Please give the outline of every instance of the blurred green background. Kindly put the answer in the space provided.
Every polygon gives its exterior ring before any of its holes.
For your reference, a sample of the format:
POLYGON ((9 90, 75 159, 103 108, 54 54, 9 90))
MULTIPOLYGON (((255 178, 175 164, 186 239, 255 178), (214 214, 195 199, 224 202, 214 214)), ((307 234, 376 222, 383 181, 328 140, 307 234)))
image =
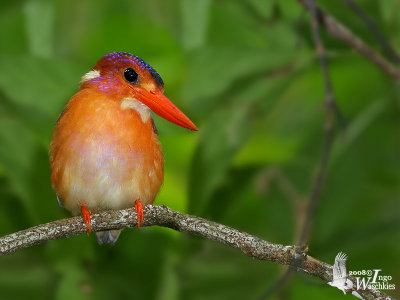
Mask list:
MULTIPOLYGON (((250 233, 268 241, 285 244, 295 243, 299 229, 298 221, 304 211, 322 152, 325 111, 323 107, 324 86, 310 33, 309 16, 296 1, 250 0, 204 0, 30 1, 1 0, 0 5, 0 234, 5 235, 31 226, 70 216, 58 204, 51 188, 48 158, 48 146, 55 121, 66 102, 78 89, 78 81, 105 53, 123 50, 140 56, 160 73, 165 82, 167 96, 197 124, 200 132, 190 132, 156 117, 165 156, 165 182, 155 203, 210 219, 250 233)), ((240 252, 210 241, 154 226, 143 230, 125 230, 114 247, 98 246, 94 234, 53 241, 0 258, 0 299, 224 299, 258 299, 281 274, 283 268, 275 263, 251 260, 240 252)), ((400 91, 392 79, 370 62, 345 45, 322 32, 330 63, 330 69, 337 102, 348 122, 344 135, 337 130, 327 178, 316 217, 309 248, 310 255, 331 264, 339 250, 348 253, 348 270, 382 269, 382 275, 391 275, 398 289, 390 295, 400 297, 400 91)), ((400 0, 365 0, 357 1, 376 23, 392 45, 400 51, 400 0)), ((342 292, 316 279, 298 273, 286 288, 270 295, 270 299, 343 299, 342 292)), ((381 53, 381 48, 363 22, 341 1, 319 0, 319 4, 381 53)))

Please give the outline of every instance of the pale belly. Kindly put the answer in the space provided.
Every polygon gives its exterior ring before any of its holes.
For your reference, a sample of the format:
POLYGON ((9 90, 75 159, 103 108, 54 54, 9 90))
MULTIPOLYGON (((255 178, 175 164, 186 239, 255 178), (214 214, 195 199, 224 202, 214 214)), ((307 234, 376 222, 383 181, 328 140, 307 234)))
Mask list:
POLYGON ((135 199, 140 199, 144 205, 152 203, 162 183, 162 179, 157 176, 160 167, 155 159, 150 165, 145 153, 121 153, 122 151, 112 146, 104 145, 104 143, 96 144, 80 148, 82 149, 78 155, 73 155, 70 159, 65 162, 61 184, 61 197, 64 201, 64 207, 76 214, 80 214, 80 206, 83 202, 89 209, 96 210, 120 209, 134 206, 135 199))

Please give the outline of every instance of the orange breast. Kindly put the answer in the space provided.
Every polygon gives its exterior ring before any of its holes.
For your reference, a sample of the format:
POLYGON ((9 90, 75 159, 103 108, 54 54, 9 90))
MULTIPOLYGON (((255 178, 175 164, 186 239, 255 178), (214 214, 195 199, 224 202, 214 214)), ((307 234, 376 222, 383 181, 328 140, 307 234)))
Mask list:
POLYGON ((90 209, 95 210, 120 209, 133 206, 135 200, 140 199, 144 205, 152 203, 162 183, 163 177, 163 157, 157 136, 154 132, 151 118, 144 123, 135 109, 121 109, 121 99, 114 99, 92 88, 87 88, 80 91, 72 97, 58 121, 53 134, 50 150, 51 175, 53 186, 65 207, 76 215, 80 213, 80 204, 85 204, 90 209))

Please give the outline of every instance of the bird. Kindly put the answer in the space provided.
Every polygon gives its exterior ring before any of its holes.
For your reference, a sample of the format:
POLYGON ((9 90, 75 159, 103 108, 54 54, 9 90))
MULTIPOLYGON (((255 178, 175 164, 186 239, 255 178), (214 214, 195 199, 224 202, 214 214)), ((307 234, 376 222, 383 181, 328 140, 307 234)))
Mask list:
MULTIPOLYGON (((174 105, 164 94, 164 83, 157 71, 139 57, 125 52, 112 52, 101 58, 92 69, 81 77, 79 90, 68 101, 56 121, 50 144, 50 161, 52 186, 55 191, 59 205, 76 216, 81 214, 87 227, 87 235, 91 233, 91 213, 109 210, 118 210, 134 206, 137 212, 138 230, 143 223, 143 206, 152 204, 163 182, 163 155, 152 113, 153 112, 165 119, 180 126, 194 131, 198 130, 191 120, 174 105)), ((114 244, 118 239, 121 230, 97 231, 96 233, 99 244, 114 244)))
POLYGON ((345 253, 339 252, 335 258, 335 260, 333 268, 333 280, 327 283, 330 285, 336 287, 341 290, 346 294, 346 290, 352 289, 353 285, 352 281, 348 278, 347 274, 346 263, 348 257, 345 253))

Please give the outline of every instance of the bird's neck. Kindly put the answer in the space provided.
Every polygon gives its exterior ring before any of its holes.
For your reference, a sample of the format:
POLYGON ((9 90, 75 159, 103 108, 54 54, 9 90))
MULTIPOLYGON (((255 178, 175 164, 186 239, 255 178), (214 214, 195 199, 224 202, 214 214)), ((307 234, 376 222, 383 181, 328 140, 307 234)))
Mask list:
POLYGON ((82 84, 80 88, 81 90, 87 88, 91 89, 96 90, 101 93, 105 93, 106 95, 115 99, 122 99, 131 96, 132 92, 115 76, 111 77, 101 76, 91 78, 86 81, 82 80, 82 84))

